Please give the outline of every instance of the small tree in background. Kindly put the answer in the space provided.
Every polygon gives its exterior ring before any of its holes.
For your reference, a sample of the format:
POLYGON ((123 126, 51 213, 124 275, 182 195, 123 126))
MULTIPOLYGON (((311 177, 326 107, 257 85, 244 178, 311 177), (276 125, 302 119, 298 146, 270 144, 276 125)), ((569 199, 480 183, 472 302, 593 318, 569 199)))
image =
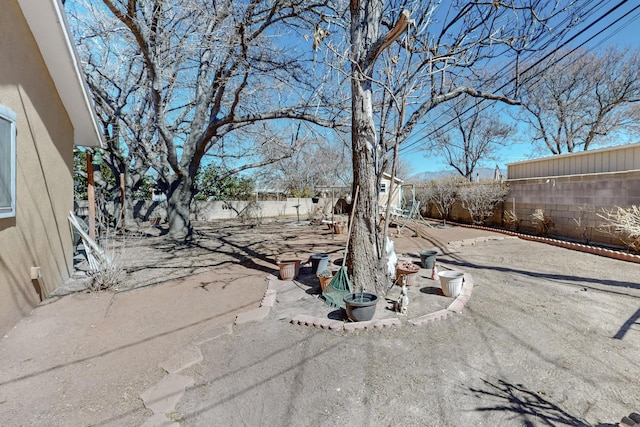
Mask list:
POLYGON ((452 176, 430 181, 429 181, 425 189, 418 193, 417 197, 424 206, 430 203, 434 205, 443 220, 443 224, 446 224, 446 220, 449 219, 451 210, 457 198, 458 189, 466 182, 462 177, 456 176, 452 176))
POLYGON ((227 171, 224 167, 212 164, 209 164, 199 170, 196 176, 196 188, 197 192, 194 199, 199 201, 214 200, 221 200, 225 201, 232 200, 251 200, 254 190, 254 183, 253 179, 236 175, 229 175, 227 171))
POLYGON ((481 105, 481 100, 465 97, 450 105, 444 112, 444 116, 452 124, 442 129, 436 129, 427 150, 432 153, 442 155, 448 164, 467 180, 471 180, 476 169, 483 161, 496 160, 497 148, 505 146, 510 142, 509 138, 514 134, 516 127, 501 120, 495 108, 487 109, 487 105, 481 105))
POLYGON ((529 127, 534 144, 555 155, 589 149, 594 145, 617 143, 638 134, 640 117, 640 69, 637 65, 640 60, 640 50, 622 50, 612 47, 600 52, 588 53, 580 50, 569 53, 561 50, 556 53, 561 59, 548 64, 542 63, 533 66, 526 74, 520 89, 524 114, 519 114, 517 118, 529 127))
POLYGON ((311 197, 317 194, 317 187, 338 186, 350 187, 352 173, 351 158, 348 148, 339 139, 331 140, 315 135, 301 136, 300 139, 310 139, 305 144, 305 148, 296 152, 290 157, 260 168, 254 175, 259 183, 258 188, 270 188, 285 190, 290 197, 311 197))
POLYGON ((488 183, 477 183, 469 184, 459 189, 458 196, 462 203, 462 205, 469 213, 474 224, 484 225, 487 220, 492 214, 497 204, 504 200, 509 191, 501 182, 490 182, 488 183))

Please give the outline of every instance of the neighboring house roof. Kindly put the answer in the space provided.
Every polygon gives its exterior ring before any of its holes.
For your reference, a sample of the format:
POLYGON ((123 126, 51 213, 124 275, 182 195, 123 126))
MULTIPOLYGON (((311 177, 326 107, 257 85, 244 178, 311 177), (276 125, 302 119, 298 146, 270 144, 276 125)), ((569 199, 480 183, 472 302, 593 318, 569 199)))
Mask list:
MULTIPOLYGON (((391 174, 387 173, 388 172, 383 172, 383 178, 384 178, 390 181, 391 179, 391 174)), ((404 182, 403 180, 397 177, 395 177, 394 180, 395 182, 400 183, 404 182)))
POLYGON ((69 28, 64 14, 63 7, 58 0, 17 0, 38 46, 62 102, 68 114, 74 129, 74 146, 101 146, 101 138, 96 118, 88 92, 80 62, 70 35, 69 28))

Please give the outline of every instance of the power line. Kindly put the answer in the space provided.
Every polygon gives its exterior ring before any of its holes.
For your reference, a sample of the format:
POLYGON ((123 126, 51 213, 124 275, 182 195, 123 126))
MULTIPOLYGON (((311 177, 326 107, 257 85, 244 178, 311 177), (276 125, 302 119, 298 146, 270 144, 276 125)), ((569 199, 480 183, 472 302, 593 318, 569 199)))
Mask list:
MULTIPOLYGON (((595 12, 603 7, 602 3, 596 1, 596 5, 594 6, 583 15, 584 19, 588 19, 588 17, 592 16, 595 12)), ((498 76, 498 79, 501 79, 506 76, 513 73, 515 70, 515 65, 511 65, 508 69, 503 70, 500 76, 498 76)), ((421 140, 425 138, 421 138, 414 142, 405 145, 405 147, 401 148, 401 151, 406 151, 407 149, 421 141, 421 140)), ((430 133, 433 133, 437 132, 451 123, 451 120, 439 128, 430 133)), ((566 17, 557 25, 561 25, 568 22, 570 18, 566 17)), ((426 129, 430 125, 425 124, 419 132, 412 134, 415 135, 426 129)), ((510 81, 501 86, 498 90, 502 89, 513 81, 513 77, 510 81)), ((444 113, 442 113, 436 118, 432 122, 437 120, 444 117, 444 113)), ((545 35, 550 35, 550 33, 546 33, 545 35)), ((544 40, 544 36, 540 39, 544 40)), ((588 2, 593 4, 593 1, 588 2)), ((554 39, 552 38, 549 42, 550 42, 554 39)), ((593 25, 597 20, 592 23, 593 25)))
MULTIPOLYGON (((558 63, 568 55, 574 52, 581 47, 609 28, 614 24, 620 21, 640 7, 640 4, 633 9, 607 26, 573 49, 557 59, 557 60, 549 65, 552 66, 558 63)), ((562 48, 574 39, 579 36, 608 15, 624 4, 627 0, 620 2, 620 3, 583 29, 560 45, 558 48, 562 48)), ((400 151, 406 152, 417 144, 448 126, 454 120, 452 119, 446 123, 435 129, 426 135, 400 149, 400 151)), ((555 53, 556 52, 550 52, 542 58, 522 72, 523 74, 530 70, 555 53)), ((501 86, 498 90, 502 89, 513 82, 515 78, 513 78, 501 86)), ((531 79, 540 75, 541 71, 528 78, 531 79)), ((465 114, 470 111, 473 107, 471 107, 461 113, 461 114, 465 114)), ((490 106, 485 106, 479 111, 483 111, 490 106)), ((485 101, 481 99, 478 103, 479 104, 485 101)), ((423 130, 429 125, 426 125, 421 129, 423 130)), ((413 151, 417 151, 419 149, 414 148, 413 151)))
MULTIPOLYGON (((606 26, 583 42, 560 57, 550 64, 550 67, 558 63, 571 54, 604 32, 610 29, 614 25, 621 21, 640 8, 639 4, 632 9, 606 26)), ((561 49, 598 23, 623 5, 629 0, 623 0, 609 10, 577 33, 562 43, 556 49, 561 49)), ((450 125, 454 119, 450 120, 427 134, 408 144, 405 142, 404 146, 399 149, 401 153, 405 154, 420 150, 416 145, 450 125)), ((556 53, 553 51, 545 55, 540 59, 535 62, 522 72, 523 75, 556 53)), ((496 90, 501 90, 513 83, 516 77, 515 76, 496 90)), ((541 75, 541 70, 528 78, 531 79, 541 75)), ((616 33, 629 24, 634 21, 631 20, 622 27, 615 31, 616 33)), ((465 114, 475 107, 471 107, 461 113, 465 114)), ((600 45, 602 41, 584 53, 589 51, 600 45)), ((425 124, 421 130, 424 131, 428 125, 425 124)), ((482 111, 490 106, 484 106, 481 111, 482 111)), ((640 13, 634 16, 635 20, 640 14, 640 13)), ((480 100, 479 103, 483 102, 485 100, 480 100)), ((597 9, 594 6, 593 10, 597 9)))

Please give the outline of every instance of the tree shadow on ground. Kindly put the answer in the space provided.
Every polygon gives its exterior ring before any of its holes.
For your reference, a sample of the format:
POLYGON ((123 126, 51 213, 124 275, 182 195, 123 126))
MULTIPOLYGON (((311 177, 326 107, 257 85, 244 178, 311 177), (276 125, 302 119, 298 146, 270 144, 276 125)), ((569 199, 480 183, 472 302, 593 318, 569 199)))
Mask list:
MULTIPOLYGON (((540 392, 533 392, 521 384, 512 384, 503 380, 493 382, 483 379, 484 387, 480 388, 469 388, 473 395, 482 401, 491 400, 497 403, 489 406, 480 406, 475 409, 481 412, 501 412, 512 415, 514 419, 519 419, 524 426, 546 425, 551 426, 563 425, 570 426, 592 426, 588 422, 569 413, 556 404, 543 397, 540 392)), ((598 427, 613 427, 617 424, 598 424, 598 427)))
POLYGON ((626 322, 622 325, 618 332, 615 334, 613 338, 621 340, 634 324, 640 326, 640 309, 638 309, 633 315, 628 318, 626 322))
POLYGON ((609 280, 603 280, 586 277, 582 277, 573 275, 565 275, 557 274, 541 273, 507 267, 487 265, 481 265, 461 260, 444 259, 445 263, 461 267, 468 267, 480 270, 488 270, 504 272, 510 272, 526 276, 559 281, 592 283, 592 284, 625 288, 640 289, 640 283, 635 283, 623 281, 609 280))
POLYGON ((312 267, 301 267, 299 272, 294 281, 302 285, 306 286, 305 293, 309 295, 321 295, 322 291, 321 292, 320 282, 316 275, 312 271, 312 267))

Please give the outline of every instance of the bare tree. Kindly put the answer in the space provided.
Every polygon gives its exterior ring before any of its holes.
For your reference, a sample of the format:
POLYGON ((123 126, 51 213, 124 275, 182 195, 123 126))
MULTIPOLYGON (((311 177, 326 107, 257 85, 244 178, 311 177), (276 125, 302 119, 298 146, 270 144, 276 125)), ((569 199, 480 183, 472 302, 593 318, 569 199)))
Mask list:
POLYGON ((67 6, 67 12, 71 19, 76 38, 79 42, 79 51, 84 59, 88 85, 93 95, 105 145, 106 155, 102 158, 115 177, 115 186, 106 189, 109 194, 118 195, 114 200, 117 212, 121 212, 120 201, 124 199, 125 207, 125 224, 129 225, 134 222, 133 194, 143 185, 145 176, 151 168, 144 151, 145 145, 155 137, 155 127, 153 123, 149 100, 139 85, 144 71, 135 55, 131 55, 129 47, 117 43, 117 22, 102 14, 98 16, 94 14, 95 10, 89 11, 67 6), (122 63, 118 60, 123 57, 131 57, 130 61, 122 63), (85 28, 78 27, 81 17, 84 18, 85 28), (124 176, 124 186, 121 188, 120 175, 124 176), (98 43, 102 49, 94 48, 98 43), (85 19, 93 15, 95 19, 85 19), (124 197, 121 192, 124 187, 124 197))
MULTIPOLYGON (((194 178, 205 155, 214 156, 229 174, 265 165, 291 155, 298 147, 281 133, 287 119, 302 120, 330 127, 335 125, 340 109, 332 110, 322 89, 330 74, 316 68, 310 43, 290 43, 292 37, 302 39, 303 33, 311 33, 326 5, 325 1, 276 0, 224 1, 180 0, 162 1, 140 0, 103 0, 99 4, 83 0, 81 11, 96 11, 96 15, 79 13, 79 17, 90 19, 94 16, 114 22, 107 40, 97 33, 80 39, 90 45, 83 49, 86 63, 93 59, 95 66, 88 71, 102 70, 111 83, 140 91, 149 102, 148 109, 153 119, 154 137, 141 142, 146 162, 157 171, 159 185, 167 194, 170 235, 178 239, 187 238, 191 232, 189 214, 194 192, 194 178), (108 58, 121 65, 133 62, 141 72, 138 80, 130 79, 124 81, 109 73, 110 67, 95 56, 94 52, 106 49, 105 42, 120 48, 122 56, 108 58)), ((121 113, 128 116, 131 107, 128 103, 121 113)))
POLYGON ((385 172, 396 177, 400 179, 405 180, 411 176, 414 172, 413 166, 407 161, 401 158, 398 158, 395 165, 395 173, 392 169, 393 164, 393 160, 392 156, 388 156, 390 157, 388 166, 385 172))
POLYGON ((589 53, 582 51, 576 51, 572 53, 560 52, 549 67, 547 64, 532 67, 523 80, 521 91, 523 108, 529 114, 517 116, 528 124, 532 132, 534 140, 544 148, 555 154, 589 149, 593 144, 605 144, 627 134, 637 135, 639 131, 640 109, 636 103, 640 100, 640 51, 619 50, 615 48, 610 48, 600 53, 589 53))
POLYGON ((435 206, 443 221, 443 224, 446 224, 446 220, 449 219, 452 208, 457 199, 458 191, 465 181, 462 177, 456 176, 452 176, 429 181, 419 194, 418 197, 425 206, 430 202, 435 206))
POLYGON ((466 97, 452 104, 443 116, 452 126, 434 130, 434 136, 428 150, 443 155, 448 164, 467 180, 471 179, 476 168, 482 161, 496 160, 495 153, 498 147, 507 145, 509 137, 514 134, 515 126, 508 124, 501 120, 495 109, 479 104, 477 100, 466 97))
MULTIPOLYGON (((516 66, 509 68, 515 77, 521 56, 547 47, 566 31, 566 24, 574 21, 575 2, 535 1, 477 1, 453 2, 397 0, 350 0, 350 33, 348 61, 352 96, 352 147, 355 191, 359 192, 348 260, 354 283, 384 289, 386 285, 384 261, 384 232, 380 233, 376 226, 379 213, 377 186, 389 151, 395 151, 424 121, 427 114, 440 105, 464 95, 516 104, 506 88, 493 77, 488 77, 472 86, 468 85, 469 78, 493 59, 499 57, 511 60, 516 66)), ((334 52, 344 52, 339 47, 333 47, 334 52)))
MULTIPOLYGON (((331 141, 319 135, 299 136, 310 140, 305 143, 304 149, 299 150, 290 157, 261 168, 255 175, 263 187, 275 188, 285 190, 294 196, 311 197, 316 193, 316 186, 324 187, 337 185, 349 186, 351 178, 351 158, 350 151, 342 141, 331 141)), ((293 133, 298 134, 299 130, 293 133)))

